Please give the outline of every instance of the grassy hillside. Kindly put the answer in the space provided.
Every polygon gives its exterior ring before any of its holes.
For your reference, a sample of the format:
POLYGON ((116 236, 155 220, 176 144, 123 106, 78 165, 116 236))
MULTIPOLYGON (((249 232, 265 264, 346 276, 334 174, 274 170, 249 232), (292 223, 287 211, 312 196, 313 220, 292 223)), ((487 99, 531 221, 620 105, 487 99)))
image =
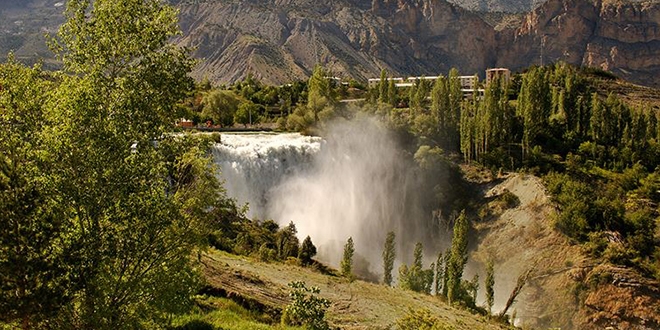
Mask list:
MULTIPOLYGON (((281 310, 289 303, 287 284, 295 280, 305 281, 308 286, 315 286, 321 289, 320 296, 330 300, 332 304, 327 312, 327 318, 331 326, 346 329, 380 329, 391 328, 397 320, 405 316, 411 310, 428 310, 443 323, 453 329, 506 329, 505 326, 495 323, 480 315, 475 315, 463 310, 452 307, 436 297, 358 280, 350 282, 345 278, 330 274, 323 274, 312 269, 281 263, 264 263, 248 258, 212 250, 202 257, 203 270, 207 283, 206 294, 212 296, 229 297, 259 314, 259 319, 266 323, 276 323, 281 310)), ((226 307, 226 301, 220 299, 220 303, 211 310, 206 318, 211 318, 213 314, 226 307)), ((231 329, 240 329, 240 327, 227 327, 231 329)))

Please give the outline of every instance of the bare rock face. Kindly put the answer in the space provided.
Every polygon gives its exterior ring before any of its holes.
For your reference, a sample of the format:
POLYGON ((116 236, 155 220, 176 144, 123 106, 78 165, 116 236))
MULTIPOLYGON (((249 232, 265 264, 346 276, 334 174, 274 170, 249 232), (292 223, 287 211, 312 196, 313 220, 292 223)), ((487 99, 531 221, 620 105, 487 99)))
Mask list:
MULTIPOLYGON (((194 75, 226 83, 241 79, 250 73, 268 83, 278 84, 307 78, 316 64, 321 64, 330 69, 338 76, 360 79, 377 76, 383 68, 396 75, 433 75, 447 72, 453 66, 464 74, 482 73, 488 67, 502 66, 517 70, 536 64, 564 61, 574 64, 599 67, 637 83, 660 88, 660 2, 656 0, 550 0, 539 6, 539 0, 452 0, 455 4, 442 0, 335 0, 331 1, 293 0, 167 0, 181 9, 180 22, 184 34, 176 41, 181 45, 193 47, 193 55, 201 60, 194 75), (536 8, 528 14, 511 21, 520 23, 504 29, 491 26, 477 13, 469 11, 463 7, 487 11, 499 9, 518 12, 536 8)), ((57 65, 43 38, 44 32, 54 33, 63 18, 64 0, 6 0, 0 7, 0 58, 12 50, 19 59, 30 63, 42 57, 48 65, 57 65)))
POLYGON ((383 67, 393 74, 414 75, 446 73, 453 66, 471 74, 480 71, 492 64, 494 59, 495 31, 476 15, 442 0, 373 0, 368 7, 364 1, 348 0, 328 2, 322 5, 315 1, 303 0, 279 0, 253 1, 211 1, 180 5, 183 34, 178 44, 195 48, 194 56, 203 60, 195 75, 220 82, 230 82, 243 77, 250 73, 268 83, 281 83, 306 78, 316 64, 321 64, 339 76, 363 79, 377 75, 383 67))
POLYGON ((338 76, 360 79, 378 76, 382 68, 396 75, 434 75, 446 72, 454 66, 465 74, 482 73, 487 67, 502 66, 517 70, 533 65, 564 61, 572 64, 599 67, 638 83, 660 87, 660 4, 641 2, 628 3, 575 0, 550 0, 525 16, 518 27, 496 31, 478 15, 443 0, 343 0, 323 2, 308 0, 207 0, 180 2, 181 23, 184 34, 178 42, 182 45, 194 47, 194 56, 203 60, 196 70, 197 77, 206 77, 218 82, 232 82, 250 73, 268 83, 282 83, 298 79, 306 79, 316 64, 324 65, 338 76))
POLYGON ((653 86, 660 86, 658 75, 660 69, 660 3, 631 3, 572 0, 550 0, 528 15, 516 30, 501 31, 497 65, 519 69, 530 65, 563 61, 574 64, 602 68, 632 81, 653 86))

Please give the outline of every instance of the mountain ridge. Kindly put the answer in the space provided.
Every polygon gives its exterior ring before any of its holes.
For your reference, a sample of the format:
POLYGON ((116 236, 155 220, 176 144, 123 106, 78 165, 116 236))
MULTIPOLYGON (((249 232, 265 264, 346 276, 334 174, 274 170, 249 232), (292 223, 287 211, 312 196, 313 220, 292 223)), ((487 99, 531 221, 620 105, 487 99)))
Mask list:
POLYGON ((598 67, 612 72, 636 83, 653 86, 659 86, 660 54, 660 5, 656 2, 613 3, 600 1, 550 0, 523 18, 519 26, 497 30, 478 14, 443 0, 373 0, 370 5, 355 5, 356 1, 339 1, 319 6, 311 5, 303 0, 248 1, 245 3, 219 1, 181 6, 181 21, 184 34, 178 41, 180 45, 195 47, 194 56, 205 59, 194 74, 222 83, 234 82, 250 73, 268 83, 282 83, 307 77, 315 64, 320 63, 338 75, 362 80, 378 76, 382 68, 395 75, 433 75, 446 72, 454 66, 465 74, 480 73, 488 67, 507 67, 517 71, 533 65, 562 61, 577 65, 598 67))
MULTIPOLYGON (((219 84, 240 80, 250 74, 269 84, 280 84, 307 78, 316 64, 324 65, 338 76, 362 80, 378 76, 382 68, 392 75, 437 75, 455 67, 464 74, 481 74, 488 67, 507 67, 517 72, 529 66, 564 61, 574 65, 599 67, 639 84, 660 87, 660 3, 656 1, 609 1, 549 0, 528 13, 497 27, 481 13, 474 12, 444 0, 343 0, 321 3, 305 0, 187 0, 171 2, 180 9, 180 23, 183 34, 174 41, 182 46, 193 47, 192 55, 201 60, 193 75, 199 79, 206 77, 219 84)), ((62 20, 63 0, 32 0, 27 2, 5 1, 0 9, 0 53, 5 54, 13 50, 16 57, 30 63, 42 57, 48 65, 54 63, 43 38, 44 33, 53 34, 62 20)), ((521 8, 535 3, 519 1, 521 8)), ((468 0, 455 0, 467 7, 468 0)))

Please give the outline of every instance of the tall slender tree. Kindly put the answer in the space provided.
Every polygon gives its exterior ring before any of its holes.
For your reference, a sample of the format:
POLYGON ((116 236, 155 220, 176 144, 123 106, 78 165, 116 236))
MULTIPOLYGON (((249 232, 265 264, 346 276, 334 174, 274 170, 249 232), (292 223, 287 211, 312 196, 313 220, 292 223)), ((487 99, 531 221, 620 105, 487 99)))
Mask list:
POLYGON ((441 289, 442 291, 442 285, 444 274, 444 264, 443 266, 444 261, 442 252, 439 252, 438 255, 435 265, 435 283, 434 281, 435 286, 434 289, 436 296, 438 296, 442 294, 441 289))
POLYGON ((386 285, 390 286, 392 283, 392 273, 394 266, 394 262, 396 257, 395 238, 395 232, 388 232, 385 242, 383 253, 382 253, 384 269, 383 281, 386 285))
POLYGON ((492 313, 492 309, 494 302, 494 263, 492 259, 489 259, 487 263, 486 275, 485 282, 485 288, 486 304, 488 309, 488 313, 492 313))
POLYGON ((353 268, 353 258, 355 250, 353 241, 352 237, 349 237, 344 247, 343 256, 340 267, 342 276, 350 278, 354 277, 353 276, 352 270, 353 268))
POLYGON ((447 269, 448 283, 448 299, 451 304, 455 302, 460 298, 461 282, 464 269, 467 262, 467 237, 469 228, 469 224, 464 209, 455 221, 451 249, 451 253, 447 269))
POLYGON ((383 103, 387 103, 388 99, 388 86, 387 70, 383 69, 382 68, 380 76, 379 89, 379 102, 383 103))
POLYGON ((551 110, 551 102, 550 85, 547 79, 547 74, 546 69, 542 67, 538 68, 533 68, 524 75, 521 88, 518 99, 518 111, 523 120, 523 138, 522 143, 524 157, 531 150, 539 136, 547 133, 548 121, 551 110))

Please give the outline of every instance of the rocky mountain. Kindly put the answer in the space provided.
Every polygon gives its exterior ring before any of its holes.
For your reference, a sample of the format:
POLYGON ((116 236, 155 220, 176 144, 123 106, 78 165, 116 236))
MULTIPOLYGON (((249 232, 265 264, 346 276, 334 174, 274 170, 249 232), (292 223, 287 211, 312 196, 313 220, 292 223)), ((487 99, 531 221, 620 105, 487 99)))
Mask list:
POLYGON ((48 48, 46 35, 55 33, 64 19, 62 14, 66 0, 0 0, 0 59, 4 61, 10 51, 14 52, 15 57, 31 64, 38 59, 44 59, 46 65, 53 65, 53 55, 48 48))
POLYGON ((498 34, 500 44, 498 50, 496 65, 520 69, 526 65, 562 61, 574 64, 602 68, 634 82, 654 86, 660 86, 660 27, 660 2, 619 2, 567 0, 550 0, 534 11, 526 16, 521 25, 515 29, 503 31, 498 34))
MULTIPOLYGON (((515 11, 535 7, 537 0, 454 0, 462 6, 441 0, 337 0, 322 2, 305 0, 169 0, 179 8, 183 34, 177 41, 180 45, 194 47, 193 55, 201 60, 195 72, 196 78, 207 77, 219 83, 235 81, 251 73, 267 83, 275 84, 306 78, 317 63, 324 65, 338 76, 364 79, 378 76, 382 67, 396 75, 437 75, 455 67, 465 74, 483 73, 485 68, 501 66, 517 70, 536 64, 564 61, 574 64, 599 67, 640 84, 660 87, 660 5, 659 1, 550 0, 528 13, 499 25, 481 13, 470 11, 460 6, 482 9, 515 11)), ((47 63, 53 58, 45 44, 44 34, 55 30, 62 20, 63 0, 0 0, 0 55, 14 49, 17 57, 29 62, 44 57, 47 63)))
POLYGON ((529 12, 542 4, 544 0, 447 0, 450 2, 470 10, 484 12, 499 12, 514 13, 529 12))
POLYGON ((374 0, 370 2, 357 0, 342 0, 320 3, 309 0, 284 0, 216 1, 180 2, 183 36, 178 42, 182 45, 195 47, 194 56, 203 59, 195 74, 199 77, 205 76, 219 82, 228 82, 241 78, 249 72, 271 84, 305 78, 316 63, 322 64, 339 76, 361 79, 377 77, 381 67, 396 75, 433 75, 446 72, 453 66, 465 74, 482 73, 485 68, 500 66, 518 70, 530 65, 560 61, 603 68, 638 83, 660 86, 660 5, 656 2, 614 2, 571 0, 550 0, 525 16, 515 28, 496 29, 477 14, 443 0, 374 0))
POLYGON ((181 24, 185 35, 178 43, 195 48, 194 56, 205 60, 197 69, 197 75, 224 82, 235 80, 250 72, 266 81, 275 83, 306 78, 317 62, 324 65, 337 75, 364 79, 378 74, 382 67, 395 74, 433 74, 447 71, 454 66, 473 73, 495 63, 494 48, 496 41, 495 31, 475 14, 444 1, 415 0, 407 1, 376 0, 367 5, 362 1, 344 0, 321 3, 308 0, 281 0, 253 1, 209 1, 197 4, 181 5, 181 24))

